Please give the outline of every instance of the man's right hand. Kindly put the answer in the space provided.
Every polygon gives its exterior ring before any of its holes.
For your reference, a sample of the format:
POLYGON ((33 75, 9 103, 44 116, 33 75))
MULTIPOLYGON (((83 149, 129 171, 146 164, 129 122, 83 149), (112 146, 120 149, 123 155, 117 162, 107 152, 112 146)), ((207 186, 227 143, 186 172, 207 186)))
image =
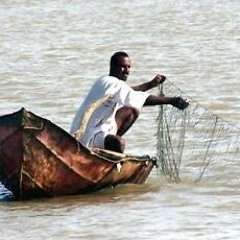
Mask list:
POLYGON ((156 87, 161 84, 166 80, 166 76, 158 74, 150 81, 152 88, 156 87))

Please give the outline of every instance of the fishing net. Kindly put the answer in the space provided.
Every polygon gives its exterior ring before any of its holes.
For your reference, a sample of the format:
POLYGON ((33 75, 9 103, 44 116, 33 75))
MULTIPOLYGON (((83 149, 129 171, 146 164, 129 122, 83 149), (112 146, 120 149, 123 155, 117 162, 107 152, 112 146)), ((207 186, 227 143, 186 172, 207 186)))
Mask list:
MULTIPOLYGON (((159 107, 159 112, 157 120, 158 125, 157 136, 157 155, 159 168, 169 181, 179 182, 183 178, 187 178, 194 181, 199 181, 206 177, 212 177, 222 179, 229 182, 229 179, 239 181, 240 168, 238 162, 240 159, 240 129, 237 127, 215 115, 196 102, 190 99, 190 105, 186 110, 181 111, 173 107, 164 105, 159 107)), ((164 92, 170 95, 175 95, 186 96, 186 94, 170 82, 166 82, 163 87, 159 88, 160 94, 164 92)))

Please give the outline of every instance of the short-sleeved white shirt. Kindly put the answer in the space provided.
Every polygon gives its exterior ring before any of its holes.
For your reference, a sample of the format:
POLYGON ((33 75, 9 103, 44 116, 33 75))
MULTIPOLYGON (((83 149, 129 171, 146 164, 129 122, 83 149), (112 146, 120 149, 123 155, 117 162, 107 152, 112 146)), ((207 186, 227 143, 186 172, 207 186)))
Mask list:
MULTIPOLYGON (((85 133, 78 140, 83 144, 90 147, 101 147, 100 145, 96 146, 94 144, 94 138, 100 133, 102 133, 103 138, 109 134, 117 135, 117 128, 115 118, 116 113, 118 109, 124 106, 132 107, 140 111, 149 95, 148 93, 140 91, 135 91, 123 81, 111 76, 105 76, 99 78, 94 84, 83 102, 79 108, 73 120, 71 127, 70 133, 73 134, 77 131, 79 127, 84 114, 88 108, 90 104, 108 95, 112 96, 111 102, 107 104, 104 104, 95 110, 92 115, 87 125, 85 133)), ((102 143, 102 147, 105 145, 102 143)))

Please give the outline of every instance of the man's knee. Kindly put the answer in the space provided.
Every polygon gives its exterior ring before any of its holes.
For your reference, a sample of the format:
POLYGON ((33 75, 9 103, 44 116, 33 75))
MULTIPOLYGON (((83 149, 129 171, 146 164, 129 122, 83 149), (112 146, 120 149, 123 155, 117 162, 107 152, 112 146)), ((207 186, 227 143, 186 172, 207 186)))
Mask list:
POLYGON ((121 114, 127 116, 125 117, 129 117, 131 116, 133 118, 138 118, 139 114, 139 111, 137 109, 130 107, 124 107, 120 109, 119 109, 117 113, 119 112, 121 114))
POLYGON ((117 124, 121 126, 124 122, 133 122, 137 119, 139 115, 139 111, 137 109, 130 107, 122 107, 124 108, 119 109, 116 114, 116 122, 120 124, 117 124))

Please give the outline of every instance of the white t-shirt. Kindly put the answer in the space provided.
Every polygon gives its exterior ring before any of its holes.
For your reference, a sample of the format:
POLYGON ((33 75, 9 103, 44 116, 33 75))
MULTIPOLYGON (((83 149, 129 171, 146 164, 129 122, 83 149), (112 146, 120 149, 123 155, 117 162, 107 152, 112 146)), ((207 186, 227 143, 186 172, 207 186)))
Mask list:
POLYGON ((88 108, 90 104, 108 95, 114 96, 113 97, 110 102, 110 103, 102 105, 94 111, 87 125, 85 133, 78 140, 83 144, 90 147, 100 147, 98 146, 94 146, 94 139, 97 134, 102 133, 105 137, 109 134, 117 135, 117 128, 115 118, 116 113, 118 109, 124 106, 129 106, 134 108, 140 111, 145 101, 149 95, 148 93, 134 90, 123 81, 111 76, 105 76, 101 77, 95 82, 87 96, 78 110, 73 120, 71 127, 70 133, 73 134, 77 131, 79 127, 84 114, 88 108))

